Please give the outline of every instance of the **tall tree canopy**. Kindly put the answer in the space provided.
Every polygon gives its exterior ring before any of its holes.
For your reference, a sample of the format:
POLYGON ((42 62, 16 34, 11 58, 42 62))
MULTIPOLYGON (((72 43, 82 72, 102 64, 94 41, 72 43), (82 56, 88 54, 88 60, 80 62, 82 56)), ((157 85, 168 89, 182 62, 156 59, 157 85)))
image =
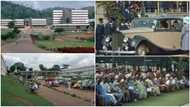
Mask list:
POLYGON ((18 62, 14 64, 10 67, 10 71, 13 72, 16 70, 25 71, 27 67, 23 64, 25 63, 19 62, 18 62))

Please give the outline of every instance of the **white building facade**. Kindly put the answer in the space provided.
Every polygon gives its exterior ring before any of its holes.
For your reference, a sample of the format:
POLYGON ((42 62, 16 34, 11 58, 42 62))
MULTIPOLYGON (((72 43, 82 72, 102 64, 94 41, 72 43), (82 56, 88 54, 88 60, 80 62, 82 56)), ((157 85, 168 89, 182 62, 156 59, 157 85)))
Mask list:
POLYGON ((47 25, 47 19, 31 19, 31 22, 33 26, 43 26, 47 25))
POLYGON ((24 27, 24 19, 13 19, 15 20, 11 19, 1 19, 1 26, 8 26, 9 23, 13 21, 14 23, 15 21, 15 26, 20 27, 24 27))
POLYGON ((72 20, 72 24, 88 24, 88 10, 72 10, 71 13, 72 20))
POLYGON ((64 11, 62 10, 53 10, 53 25, 58 24, 59 24, 63 23, 64 11))

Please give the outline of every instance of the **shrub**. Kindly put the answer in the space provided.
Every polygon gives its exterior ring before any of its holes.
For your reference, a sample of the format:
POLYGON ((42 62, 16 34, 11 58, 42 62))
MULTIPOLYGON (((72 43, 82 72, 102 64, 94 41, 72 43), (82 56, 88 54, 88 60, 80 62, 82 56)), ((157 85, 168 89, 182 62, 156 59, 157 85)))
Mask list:
POLYGON ((17 27, 16 26, 13 30, 13 32, 18 33, 16 34, 20 33, 20 29, 19 31, 17 27))
POLYGON ((59 33, 64 31, 64 29, 62 28, 55 28, 54 31, 55 32, 59 33))
POLYGON ((94 37, 87 39, 87 41, 94 42, 94 37))
POLYGON ((50 40, 51 38, 49 35, 47 36, 43 36, 42 35, 41 40, 50 40))
POLYGON ((17 32, 16 32, 13 30, 8 30, 3 32, 2 32, 1 36, 2 40, 12 39, 17 37, 17 32))
POLYGON ((40 39, 40 35, 42 35, 38 32, 33 32, 31 35, 31 37, 36 39, 39 40, 40 39))
POLYGON ((35 32, 31 34, 32 37, 38 40, 50 40, 54 37, 51 37, 51 35, 44 35, 40 32, 35 32))
POLYGON ((10 21, 8 24, 8 27, 11 28, 15 28, 15 22, 14 21, 10 21))
POLYGON ((41 49, 45 49, 47 48, 43 45, 38 43, 38 45, 37 43, 38 47, 43 48, 41 49))

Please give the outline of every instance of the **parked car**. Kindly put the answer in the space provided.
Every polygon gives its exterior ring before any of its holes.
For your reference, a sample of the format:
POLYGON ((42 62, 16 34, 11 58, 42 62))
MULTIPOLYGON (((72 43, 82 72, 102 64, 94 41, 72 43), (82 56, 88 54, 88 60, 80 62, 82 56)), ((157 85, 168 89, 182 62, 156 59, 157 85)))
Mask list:
POLYGON ((110 36, 109 39, 105 39, 105 44, 103 48, 103 52, 109 54, 128 54, 147 55, 156 55, 154 54, 162 55, 181 54, 188 53, 186 50, 186 52, 181 49, 181 32, 183 25, 183 18, 177 17, 159 17, 155 18, 146 18, 134 19, 131 24, 131 26, 129 30, 120 30, 125 37, 124 37, 123 41, 120 41, 123 43, 121 47, 118 47, 118 51, 111 51, 111 49, 112 48, 105 48, 106 46, 110 46, 111 42, 112 42, 110 36), (110 49, 110 50, 104 50, 106 49, 110 49))

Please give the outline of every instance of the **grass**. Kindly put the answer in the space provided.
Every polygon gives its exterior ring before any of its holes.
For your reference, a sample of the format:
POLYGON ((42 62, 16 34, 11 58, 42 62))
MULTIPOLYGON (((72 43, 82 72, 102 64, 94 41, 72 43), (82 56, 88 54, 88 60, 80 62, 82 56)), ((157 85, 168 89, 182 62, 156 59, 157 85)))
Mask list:
POLYGON ((127 103, 123 105, 126 106, 181 106, 185 104, 189 104, 189 89, 182 89, 184 90, 180 90, 173 92, 167 93, 163 93, 159 96, 152 96, 146 99, 145 99, 135 102, 127 103))
POLYGON ((1 76, 1 105, 4 106, 49 106, 53 105, 53 104, 43 98, 42 97, 35 94, 33 94, 29 92, 27 92, 24 86, 13 78, 12 76, 1 76))
POLYGON ((38 47, 47 48, 57 48, 72 47, 93 47, 94 46, 94 42, 93 42, 86 40, 66 40, 62 42, 55 41, 49 40, 45 40, 47 41, 38 41, 37 44, 38 47))

